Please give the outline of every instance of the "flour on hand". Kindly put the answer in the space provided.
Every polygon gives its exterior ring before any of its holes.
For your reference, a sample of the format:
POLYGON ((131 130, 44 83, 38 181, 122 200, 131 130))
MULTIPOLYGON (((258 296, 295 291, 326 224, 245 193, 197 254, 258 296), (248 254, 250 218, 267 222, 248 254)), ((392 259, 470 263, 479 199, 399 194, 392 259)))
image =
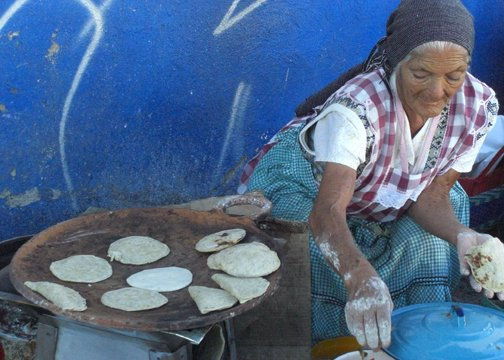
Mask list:
POLYGON ((380 343, 385 346, 390 343, 391 319, 391 313, 393 305, 387 286, 379 277, 371 277, 364 282, 352 298, 346 303, 345 310, 345 314, 347 325, 349 330, 356 338, 360 345, 368 344, 373 349, 378 348, 380 343))

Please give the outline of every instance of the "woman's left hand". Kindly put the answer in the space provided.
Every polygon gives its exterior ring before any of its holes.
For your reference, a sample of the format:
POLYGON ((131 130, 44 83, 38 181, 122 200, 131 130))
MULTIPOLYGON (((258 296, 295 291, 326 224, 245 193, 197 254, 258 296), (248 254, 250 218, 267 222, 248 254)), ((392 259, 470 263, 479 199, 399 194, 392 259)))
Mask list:
POLYGON ((496 294, 499 300, 504 301, 504 292, 495 293, 491 290, 485 289, 477 282, 471 274, 471 271, 468 263, 465 257, 471 247, 483 244, 487 240, 493 236, 487 234, 483 234, 472 231, 468 231, 466 232, 462 232, 457 235, 457 250, 459 259, 460 267, 460 271, 461 275, 465 276, 469 276, 469 282, 471 286, 476 292, 480 292, 483 290, 486 297, 489 298, 493 298, 496 294))

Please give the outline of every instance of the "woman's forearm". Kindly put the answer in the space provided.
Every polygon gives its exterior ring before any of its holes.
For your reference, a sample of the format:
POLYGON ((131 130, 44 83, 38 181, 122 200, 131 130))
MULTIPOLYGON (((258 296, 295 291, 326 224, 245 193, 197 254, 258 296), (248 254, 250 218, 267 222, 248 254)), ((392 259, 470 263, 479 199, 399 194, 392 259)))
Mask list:
POLYGON ((409 209, 408 214, 423 228, 430 233, 455 245, 457 234, 468 229, 458 221, 454 214, 449 200, 426 196, 421 196, 409 209))
POLYGON ((471 230, 459 222, 452 209, 449 193, 451 188, 458 177, 458 173, 454 172, 450 172, 439 177, 430 185, 426 188, 418 198, 416 202, 412 204, 408 210, 408 214, 423 228, 430 233, 455 245, 457 244, 457 235, 462 232, 470 232, 471 230))
POLYGON ((353 269, 357 267, 363 262, 367 261, 362 254, 356 245, 351 233, 346 222, 346 216, 339 214, 331 214, 332 222, 324 227, 321 232, 315 235, 315 239, 322 253, 326 259, 343 278, 353 269))
POLYGON ((353 195, 355 178, 355 171, 345 166, 337 164, 328 164, 325 170, 323 179, 320 186, 319 192, 310 216, 310 225, 316 241, 322 253, 327 261, 344 280, 346 282, 349 272, 360 265, 368 262, 358 248, 348 227, 346 219, 346 208, 353 195))

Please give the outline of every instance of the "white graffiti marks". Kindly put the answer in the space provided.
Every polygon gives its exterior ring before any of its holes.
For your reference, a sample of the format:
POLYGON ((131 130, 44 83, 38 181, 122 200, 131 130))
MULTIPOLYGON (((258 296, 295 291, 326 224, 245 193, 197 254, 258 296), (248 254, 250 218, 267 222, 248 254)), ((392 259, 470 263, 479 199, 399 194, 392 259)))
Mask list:
MULTIPOLYGON (((96 22, 95 22, 93 18, 90 18, 85 25, 81 31, 78 37, 79 41, 83 39, 93 28, 96 22)), ((104 16, 106 11, 108 10, 114 0, 104 0, 101 4, 99 8, 100 13, 104 16)))
MULTIPOLYGON (((85 53, 82 58, 74 77, 64 102, 59 129, 59 141, 62 167, 67 189, 71 196, 72 205, 75 211, 78 209, 77 202, 69 172, 66 158, 65 141, 65 130, 68 117, 72 102, 82 77, 99 43, 104 31, 104 21, 102 12, 108 8, 113 0, 105 0, 100 9, 90 0, 77 0, 90 14, 95 27, 95 31, 91 41, 87 48, 85 53)), ((27 0, 16 0, 0 18, 0 32, 14 14, 20 9, 29 1, 27 0)), ((28 198, 30 200, 37 197, 37 193, 33 192, 29 192, 23 199, 28 198)), ((11 197, 14 205, 18 206, 17 198, 11 197)), ((86 26, 81 34, 82 38, 88 31, 86 26)), ((20 204, 24 204, 22 201, 20 204)))
POLYGON ((242 19, 261 5, 268 0, 257 0, 246 8, 238 13, 239 14, 233 15, 240 0, 233 0, 233 3, 216 29, 214 30, 213 35, 217 36, 233 26, 242 19))
POLYGON ((70 88, 65 99, 59 129, 59 137, 60 153, 63 173, 67 188, 71 196, 72 205, 74 210, 78 210, 78 206, 71 179, 66 158, 65 141, 65 132, 68 116, 74 96, 76 92, 82 77, 99 43, 104 31, 104 20, 100 9, 92 2, 88 0, 78 0, 89 12, 93 19, 95 26, 95 31, 91 41, 88 46, 82 58, 74 77, 70 88))
POLYGON ((217 176, 219 175, 225 159, 228 150, 232 135, 237 138, 241 137, 241 134, 236 134, 237 130, 241 129, 246 109, 251 91, 251 86, 244 83, 245 82, 240 82, 237 88, 232 106, 229 120, 223 145, 220 154, 217 167, 215 174, 217 176))
POLYGON ((7 10, 0 18, 0 31, 1 31, 8 21, 28 0, 16 0, 7 10))

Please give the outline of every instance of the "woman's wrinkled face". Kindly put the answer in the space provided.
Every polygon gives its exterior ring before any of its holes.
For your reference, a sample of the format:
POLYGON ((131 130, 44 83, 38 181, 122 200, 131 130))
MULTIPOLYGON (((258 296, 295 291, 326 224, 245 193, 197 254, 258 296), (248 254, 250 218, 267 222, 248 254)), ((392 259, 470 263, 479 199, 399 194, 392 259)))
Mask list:
POLYGON ((397 75, 397 88, 400 99, 405 110, 409 116, 415 115, 420 117, 425 120, 432 117, 439 115, 449 100, 460 88, 463 84, 468 66, 468 54, 465 49, 456 47, 449 47, 442 50, 429 49, 424 51, 420 54, 412 54, 411 58, 400 66, 397 75))

